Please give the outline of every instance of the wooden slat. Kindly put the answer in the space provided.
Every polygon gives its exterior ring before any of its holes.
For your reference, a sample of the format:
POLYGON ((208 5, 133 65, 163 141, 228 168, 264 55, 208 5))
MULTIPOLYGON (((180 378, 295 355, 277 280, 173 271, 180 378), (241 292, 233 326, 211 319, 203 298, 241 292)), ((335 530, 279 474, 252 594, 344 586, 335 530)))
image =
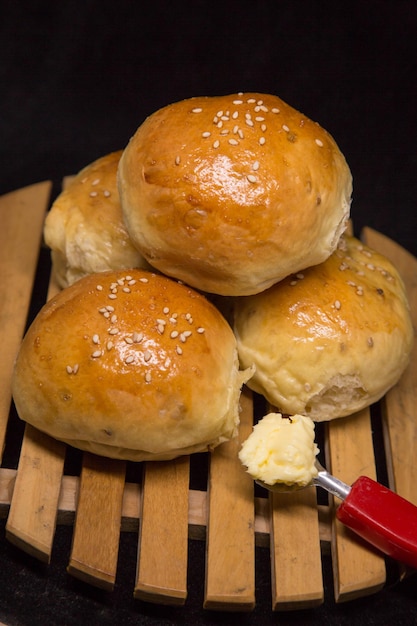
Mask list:
POLYGON ((44 562, 50 561, 55 530, 65 451, 65 445, 36 430, 27 423, 21 450, 11 506, 6 525, 6 536, 9 541, 33 556, 44 562))
MULTIPOLYGON (((6 535, 9 541, 15 544, 28 553, 45 562, 50 562, 58 512, 58 503, 64 466, 66 446, 26 424, 23 438, 17 473, 10 510, 6 526, 6 535)), ((59 291, 54 276, 50 277, 47 299, 51 298, 59 291)))
POLYGON ((0 333, 2 350, 1 355, 0 380, 0 461, 2 456, 11 402, 11 381, 14 362, 25 327, 41 240, 43 222, 51 190, 51 182, 47 181, 9 193, 0 197, 0 214, 1 218, 0 239, 0 265, 2 273, 0 284, 0 333))
POLYGON ((290 493, 270 493, 271 519, 270 527, 271 549, 272 597, 272 610, 304 609, 316 606, 323 602, 324 592, 322 574, 319 524, 315 488, 308 488, 290 493))
MULTIPOLYGON (((343 602, 374 593, 383 587, 386 579, 385 562, 384 557, 363 541, 338 521, 334 514, 333 519, 332 548, 334 584, 334 591, 336 602, 343 602)), ((376 480, 376 473, 369 408, 365 409, 351 416, 334 420, 328 423, 327 436, 328 468, 331 473, 348 484, 352 484, 360 475, 365 475, 376 480)))
POLYGON ((245 471, 237 456, 242 442, 251 434, 253 423, 253 406, 251 393, 246 389, 242 392, 239 437, 218 447, 212 452, 209 472, 206 571, 204 608, 220 610, 252 610, 255 604, 255 567, 254 490, 253 481, 245 471))
POLYGON ((169 462, 150 462, 145 464, 138 555, 137 574, 133 597, 162 604, 183 605, 187 596, 188 519, 189 457, 185 456, 169 462))
MULTIPOLYGON (((410 364, 397 385, 388 392, 385 397, 384 432, 390 487, 407 499, 417 505, 417 473, 416 452, 417 430, 417 341, 414 341, 410 364)), ((383 254, 393 262, 403 279, 407 292, 415 334, 417 336, 417 259, 397 244, 383 235, 369 228, 364 228, 362 238, 369 246, 383 254)))
POLYGON ((126 462, 99 457, 85 452, 83 459, 83 465, 80 480, 77 510, 74 527, 73 540, 68 570, 70 574, 97 587, 111 590, 115 584, 122 511, 123 493, 126 468, 126 462))

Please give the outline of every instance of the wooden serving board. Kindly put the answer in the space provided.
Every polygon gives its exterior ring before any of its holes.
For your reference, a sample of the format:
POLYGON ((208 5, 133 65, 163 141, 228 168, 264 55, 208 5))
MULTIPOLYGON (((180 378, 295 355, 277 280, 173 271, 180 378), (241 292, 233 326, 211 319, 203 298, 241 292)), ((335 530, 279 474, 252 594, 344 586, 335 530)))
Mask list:
MULTIPOLYGON (((240 437, 206 454, 208 476, 206 489, 190 489, 194 469, 188 456, 169 462, 135 464, 135 479, 126 479, 126 463, 82 453, 80 470, 76 475, 64 473, 67 447, 26 424, 14 462, 0 464, 0 516, 7 518, 5 538, 45 563, 49 563, 57 524, 73 524, 73 539, 68 561, 68 573, 90 584, 111 591, 116 581, 120 532, 135 532, 138 538, 136 578, 133 597, 155 603, 181 605, 187 601, 187 540, 206 541, 204 607, 212 610, 251 611, 255 605, 255 545, 270 547, 272 603, 273 611, 313 607, 323 603, 322 554, 331 551, 335 601, 341 602, 378 592, 386 582, 386 559, 357 539, 334 519, 336 503, 330 497, 325 504, 318 504, 315 488, 291 494, 256 495, 254 484, 238 461, 237 450, 251 430, 259 399, 245 388, 243 392, 240 437)), ((9 430, 16 426, 10 388, 13 365, 36 293, 36 280, 42 263, 42 231, 44 218, 50 204, 51 183, 46 181, 0 197, 0 263, 2 270, 0 320, 2 359, 0 366, 0 452, 8 451, 9 430)), ((372 410, 382 424, 384 456, 389 486, 417 505, 417 466, 414 461, 413 442, 417 440, 417 345, 410 365, 399 383, 372 410)), ((371 408, 332 422, 323 427, 324 450, 328 469, 349 484, 361 473, 377 478, 377 472, 371 408)), ((417 329, 417 260, 394 242, 366 227, 361 235, 364 242, 389 257, 399 269, 407 288, 414 325, 417 329)), ((45 301, 58 290, 51 275, 45 301)))

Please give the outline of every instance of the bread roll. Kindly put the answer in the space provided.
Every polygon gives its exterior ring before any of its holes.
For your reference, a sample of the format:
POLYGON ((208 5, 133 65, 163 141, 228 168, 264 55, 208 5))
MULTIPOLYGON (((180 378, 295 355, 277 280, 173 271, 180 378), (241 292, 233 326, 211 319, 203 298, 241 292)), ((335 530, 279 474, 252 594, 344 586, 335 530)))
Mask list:
POLYGON ((16 361, 12 389, 17 412, 22 419, 55 438, 79 448, 109 457, 139 461, 169 459, 184 454, 206 450, 234 436, 239 421, 238 406, 241 386, 250 373, 239 372, 235 337, 230 327, 215 307, 197 292, 168 278, 137 269, 129 271, 106 272, 82 278, 49 301, 39 313, 26 334, 16 361))
POLYGON ((324 263, 287 278, 263 293, 245 298, 240 298, 235 301, 234 328, 242 368, 255 365, 256 372, 247 385, 262 394, 283 413, 305 415, 316 421, 329 420, 351 414, 378 400, 398 381, 408 363, 413 341, 413 329, 404 287, 400 277, 390 261, 352 237, 344 236, 334 254, 324 263))
POLYGON ((44 231, 45 242, 51 249, 51 257, 56 278, 61 287, 66 287, 85 275, 106 270, 134 267, 149 267, 128 236, 123 220, 117 186, 117 168, 122 151, 116 151, 101 157, 81 170, 54 202, 45 220, 44 231))
POLYGON ((126 226, 134 243, 152 266, 203 291, 223 295, 246 295, 260 292, 291 273, 324 261, 334 250, 349 216, 352 186, 351 174, 344 157, 333 139, 325 130, 276 96, 256 93, 213 97, 197 97, 175 103, 158 110, 144 121, 125 148, 119 166, 119 189, 126 226))

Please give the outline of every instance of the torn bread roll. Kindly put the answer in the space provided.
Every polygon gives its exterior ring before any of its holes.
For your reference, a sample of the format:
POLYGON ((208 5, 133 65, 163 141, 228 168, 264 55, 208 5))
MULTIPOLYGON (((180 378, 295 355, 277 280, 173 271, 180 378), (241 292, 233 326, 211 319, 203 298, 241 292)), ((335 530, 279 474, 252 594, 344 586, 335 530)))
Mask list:
POLYGON ((155 112, 142 123, 123 152, 118 169, 119 188, 124 218, 130 237, 149 263, 163 273, 179 279, 203 291, 227 296, 246 295, 260 292, 291 273, 324 261, 334 250, 346 226, 349 215, 352 189, 352 177, 345 159, 333 138, 320 126, 276 96, 256 92, 213 97, 196 97, 169 105, 155 112))
POLYGON ((46 245, 50 248, 53 268, 58 284, 63 288, 73 283, 84 275, 102 271, 134 267, 149 268, 145 260, 131 241, 124 224, 117 185, 117 170, 122 150, 104 155, 85 167, 73 178, 64 191, 59 194, 46 217, 44 228, 44 237, 46 245))
POLYGON ((230 327, 216 308, 197 292, 163 276, 136 269, 86 276, 62 291, 41 309, 25 336, 16 361, 12 388, 14 401, 20 418, 53 437, 78 448, 109 457, 138 461, 171 459, 180 455, 207 450, 234 436, 239 422, 238 408, 241 387, 251 373, 239 371, 235 336, 230 327))
POLYGON ((413 342, 413 328, 404 286, 399 274, 389 260, 352 237, 343 236, 334 254, 324 263, 287 278, 263 293, 245 298, 235 299, 234 328, 242 367, 256 366, 256 372, 248 383, 249 387, 265 396, 271 404, 284 413, 305 415, 316 421, 329 420, 351 414, 380 399, 398 380, 408 364, 413 342))

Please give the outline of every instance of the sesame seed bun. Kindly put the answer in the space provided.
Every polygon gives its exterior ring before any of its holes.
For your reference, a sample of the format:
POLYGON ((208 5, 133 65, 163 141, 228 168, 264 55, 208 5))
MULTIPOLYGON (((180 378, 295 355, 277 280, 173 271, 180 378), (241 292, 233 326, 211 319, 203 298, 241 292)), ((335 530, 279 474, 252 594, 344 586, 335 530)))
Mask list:
POLYGON ((241 386, 250 373, 239 372, 235 337, 230 327, 215 307, 197 292, 168 278, 137 269, 87 276, 62 291, 44 306, 26 333, 15 366, 12 389, 17 412, 22 419, 55 438, 84 450, 109 457, 134 460, 166 460, 185 454, 206 450, 234 436, 238 423, 238 406, 241 386))
POLYGON ((125 222, 132 241, 152 266, 201 290, 221 295, 247 295, 262 291, 291 273, 322 262, 333 252, 346 225, 349 214, 352 188, 351 174, 344 157, 333 139, 325 130, 276 96, 256 92, 215 97, 196 97, 168 105, 148 117, 138 129, 123 152, 118 170, 119 188, 125 222))
POLYGON ((69 184, 67 188, 55 200, 45 220, 44 231, 45 242, 51 249, 51 258, 55 275, 60 286, 66 287, 85 275, 106 270, 134 267, 149 268, 148 264, 131 241, 124 225, 117 186, 117 169, 122 150, 101 157, 81 170, 69 184))
POLYGON ((378 400, 398 381, 408 363, 413 342, 413 330, 405 290, 400 277, 390 261, 352 237, 343 236, 334 254, 322 264, 290 277, 260 294, 235 300, 234 328, 242 368, 255 365, 256 372, 247 385, 262 394, 283 413, 305 415, 316 421, 329 420, 351 414, 378 400))

